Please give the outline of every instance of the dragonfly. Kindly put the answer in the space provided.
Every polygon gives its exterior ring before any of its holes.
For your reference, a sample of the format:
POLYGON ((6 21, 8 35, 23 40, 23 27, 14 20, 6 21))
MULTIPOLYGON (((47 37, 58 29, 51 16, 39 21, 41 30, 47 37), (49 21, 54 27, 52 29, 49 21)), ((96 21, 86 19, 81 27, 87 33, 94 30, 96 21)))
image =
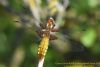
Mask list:
MULTIPOLYGON (((58 32, 59 34, 58 29, 54 29, 56 28, 56 24, 58 23, 55 23, 54 19, 50 17, 47 22, 48 23, 41 23, 39 24, 40 26, 40 30, 38 30, 36 31, 39 36, 40 36, 41 40, 39 45, 37 55, 38 53, 38 59, 41 60, 44 58, 45 58, 45 56, 47 52, 49 44, 49 40, 50 41, 58 39, 59 40, 59 39, 63 42, 66 42, 62 40, 69 40, 73 46, 77 46, 77 47, 80 51, 82 49, 83 51, 83 47, 76 44, 79 43, 75 41, 69 36, 65 36, 66 33, 62 35, 65 37, 62 37, 66 39, 64 39, 60 38, 60 35, 59 38, 58 37, 51 33, 58 32)), ((21 22, 18 20, 14 21, 16 20, 13 21, 17 22, 21 22)), ((36 26, 37 30, 39 27, 37 26, 36 26)), ((22 20, 24 19, 22 18, 21 18, 22 20)), ((61 45, 63 45, 62 43, 61 45)), ((28 22, 28 24, 29 24, 29 23, 28 22)), ((34 25, 35 25, 35 24, 34 23, 34 25)), ((24 25, 24 27, 25 27, 25 26, 24 25)), ((59 43, 58 42, 58 44, 59 44, 59 43)), ((66 45, 66 44, 65 43, 65 45, 66 45)), ((42 63, 42 65, 43 65, 43 64, 42 63)), ((38 67, 39 67, 39 66, 38 65, 38 67)), ((40 67, 41 67, 41 66, 40 65, 40 67)))
POLYGON ((53 27, 55 27, 55 23, 54 19, 50 17, 45 25, 41 24, 40 23, 41 30, 36 32, 38 33, 38 35, 42 38, 38 49, 38 55, 39 59, 43 59, 41 58, 45 57, 48 47, 49 43, 49 40, 56 40, 58 38, 54 35, 50 33, 53 32, 58 32, 58 30, 53 27))
MULTIPOLYGON (((79 42, 77 42, 73 39, 69 36, 71 35, 67 35, 67 33, 61 32, 63 33, 58 32, 58 28, 56 29, 55 29, 57 25, 57 22, 56 24, 57 21, 55 22, 53 18, 50 17, 47 22, 48 23, 39 23, 41 22, 35 19, 34 20, 39 22, 38 26, 39 25, 38 27, 36 24, 37 23, 32 24, 30 23, 32 22, 29 22, 27 23, 28 20, 24 19, 23 16, 24 15, 18 15, 21 20, 16 20, 14 19, 15 22, 21 23, 24 28, 25 26, 25 30, 27 27, 28 29, 27 24, 31 24, 32 25, 33 28, 33 24, 35 28, 36 26, 36 30, 38 31, 36 31, 38 35, 39 35, 41 39, 38 49, 37 56, 38 54, 38 59, 40 60, 44 58, 45 58, 45 56, 47 52, 49 44, 49 41, 56 40, 57 38, 58 41, 61 40, 59 41, 65 43, 60 45, 66 45, 66 41, 64 40, 68 40, 71 44, 70 45, 72 44, 72 46, 77 46, 78 50, 82 50, 83 52, 84 48, 84 47, 77 44, 79 42), (62 34, 63 38, 62 40, 62 37, 59 36, 59 38, 51 33, 55 33, 53 32, 57 32, 58 34, 62 34)), ((59 49, 59 47, 56 48, 59 49)), ((58 42, 57 45, 59 44, 58 42)), ((66 31, 65 29, 64 31, 66 31)))

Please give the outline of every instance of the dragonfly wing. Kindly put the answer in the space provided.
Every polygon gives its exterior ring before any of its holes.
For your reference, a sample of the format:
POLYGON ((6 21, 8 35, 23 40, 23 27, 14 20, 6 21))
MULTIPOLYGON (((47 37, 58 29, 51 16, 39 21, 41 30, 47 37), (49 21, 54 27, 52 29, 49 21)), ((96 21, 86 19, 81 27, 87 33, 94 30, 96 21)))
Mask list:
POLYGON ((36 31, 38 35, 42 38, 43 32, 40 30, 38 30, 36 31))
POLYGON ((58 32, 58 29, 52 29, 51 32, 58 32))
POLYGON ((49 41, 50 40, 56 40, 58 38, 54 35, 50 35, 49 41))
POLYGON ((41 24, 40 22, 40 26, 43 30, 44 29, 46 28, 46 24, 41 24))

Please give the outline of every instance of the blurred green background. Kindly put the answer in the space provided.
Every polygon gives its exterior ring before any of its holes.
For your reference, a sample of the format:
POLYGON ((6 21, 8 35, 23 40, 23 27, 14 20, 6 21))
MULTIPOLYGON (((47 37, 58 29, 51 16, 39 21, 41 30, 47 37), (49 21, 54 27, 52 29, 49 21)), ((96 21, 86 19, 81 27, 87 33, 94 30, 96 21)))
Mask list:
MULTIPOLYGON (((56 64, 58 63, 77 62, 99 62, 100 58, 100 0, 0 0, 0 67, 37 67, 38 61, 37 52, 39 44, 40 44, 41 38, 37 35, 36 30, 40 30, 39 23, 45 23, 49 17, 53 17, 56 23, 56 27, 60 31, 54 34, 59 38, 57 39, 58 40, 50 41, 48 50, 46 56, 44 64, 44 67, 67 67, 67 65, 65 64, 56 64)), ((100 65, 97 65, 97 67, 100 67, 100 65)), ((71 66, 74 67, 75 65, 71 66)))

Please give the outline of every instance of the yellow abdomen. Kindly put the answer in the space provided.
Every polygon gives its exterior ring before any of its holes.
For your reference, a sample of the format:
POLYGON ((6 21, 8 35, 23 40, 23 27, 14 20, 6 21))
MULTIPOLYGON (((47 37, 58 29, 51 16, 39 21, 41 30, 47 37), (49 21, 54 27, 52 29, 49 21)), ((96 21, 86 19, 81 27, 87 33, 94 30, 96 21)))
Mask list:
POLYGON ((38 49, 38 55, 39 59, 42 59, 46 54, 48 48, 49 42, 49 37, 48 36, 44 36, 41 41, 38 49))

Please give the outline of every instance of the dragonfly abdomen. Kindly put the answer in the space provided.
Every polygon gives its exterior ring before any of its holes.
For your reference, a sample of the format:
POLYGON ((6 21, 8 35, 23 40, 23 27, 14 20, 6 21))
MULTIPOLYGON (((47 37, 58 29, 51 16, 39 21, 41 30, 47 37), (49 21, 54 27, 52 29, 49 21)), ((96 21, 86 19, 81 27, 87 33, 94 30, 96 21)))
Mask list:
POLYGON ((43 59, 41 58, 45 57, 48 47, 49 42, 48 44, 49 41, 49 38, 50 37, 47 36, 43 37, 43 38, 39 46, 38 51, 38 55, 39 59, 43 59))

